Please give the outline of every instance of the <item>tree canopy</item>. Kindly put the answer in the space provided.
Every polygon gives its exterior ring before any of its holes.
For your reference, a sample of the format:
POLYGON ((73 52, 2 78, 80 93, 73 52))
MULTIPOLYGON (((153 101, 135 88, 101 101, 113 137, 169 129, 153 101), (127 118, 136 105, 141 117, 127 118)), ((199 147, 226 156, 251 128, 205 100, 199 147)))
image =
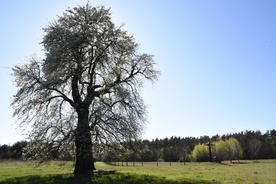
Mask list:
POLYGON ((135 42, 134 38, 124 31, 122 26, 117 26, 112 22, 109 10, 104 7, 91 7, 88 2, 85 6, 79 6, 65 11, 62 16, 59 16, 57 21, 51 23, 43 29, 45 33, 42 43, 46 55, 42 60, 35 56, 31 57, 25 64, 13 66, 14 81, 18 89, 13 101, 14 115, 20 118, 20 126, 32 125, 30 136, 34 143, 46 142, 54 145, 56 149, 65 145, 74 143, 76 151, 76 164, 74 174, 81 174, 88 173, 95 169, 93 161, 93 143, 98 142, 103 144, 115 141, 132 139, 138 137, 143 129, 147 114, 146 107, 139 92, 145 80, 156 81, 159 73, 154 67, 155 63, 152 55, 139 52, 139 45, 135 42))

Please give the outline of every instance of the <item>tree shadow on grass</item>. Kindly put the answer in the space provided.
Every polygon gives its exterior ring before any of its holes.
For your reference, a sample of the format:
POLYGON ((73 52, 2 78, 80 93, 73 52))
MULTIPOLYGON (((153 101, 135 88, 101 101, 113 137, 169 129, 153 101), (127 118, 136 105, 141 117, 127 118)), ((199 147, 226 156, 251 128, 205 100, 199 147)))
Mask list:
POLYGON ((0 184, 71 184, 78 183, 72 175, 64 174, 59 174, 57 175, 33 175, 21 177, 12 178, 4 181, 0 182, 0 184))
POLYGON ((72 175, 68 174, 52 175, 46 175, 42 176, 38 175, 28 176, 10 179, 0 182, 0 184, 185 184, 195 184, 199 183, 206 184, 210 184, 212 183, 219 184, 219 182, 212 181, 198 180, 184 180, 176 181, 168 180, 164 178, 160 178, 155 176, 148 175, 144 175, 128 174, 117 173, 117 174, 106 175, 102 175, 96 174, 94 176, 91 180, 84 179, 79 177, 77 178, 72 175))

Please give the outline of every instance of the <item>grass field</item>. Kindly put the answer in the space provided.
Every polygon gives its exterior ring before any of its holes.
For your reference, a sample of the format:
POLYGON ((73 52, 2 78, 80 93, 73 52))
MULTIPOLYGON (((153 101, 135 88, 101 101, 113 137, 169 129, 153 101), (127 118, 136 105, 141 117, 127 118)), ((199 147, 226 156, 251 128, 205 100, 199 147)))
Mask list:
MULTIPOLYGON (((135 167, 129 162, 127 167, 125 162, 123 166, 114 166, 105 164, 100 162, 96 163, 97 169, 108 170, 116 170, 116 174, 104 175, 95 174, 95 176, 92 183, 107 184, 111 183, 122 184, 126 184, 165 183, 173 184, 188 183, 257 183, 276 183, 276 160, 262 160, 257 162, 251 161, 243 161, 238 164, 232 164, 228 162, 224 162, 220 164, 216 163, 186 163, 185 165, 182 163, 172 163, 172 166, 168 163, 159 163, 159 167, 154 163, 144 163, 142 167, 142 163, 135 163, 135 167)), ((0 165, 0 184, 13 184, 17 183, 24 184, 31 183, 38 184, 68 183, 72 184, 79 183, 91 183, 81 179, 82 178, 74 178, 72 174, 73 170, 73 164, 70 162, 65 163, 53 162, 41 165, 36 165, 35 163, 25 162, 2 162, 0 165)))

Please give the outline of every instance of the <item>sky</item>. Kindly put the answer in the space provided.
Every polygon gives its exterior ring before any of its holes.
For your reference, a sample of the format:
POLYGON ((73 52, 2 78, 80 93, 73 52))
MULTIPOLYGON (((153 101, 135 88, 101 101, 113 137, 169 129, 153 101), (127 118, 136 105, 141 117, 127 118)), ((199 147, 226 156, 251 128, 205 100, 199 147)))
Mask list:
MULTIPOLYGON (((148 120, 142 138, 147 139, 163 138, 172 136, 189 137, 209 136, 235 133, 247 130, 259 130, 263 133, 276 128, 276 20, 276 1, 272 0, 208 0, 149 0, 130 1, 126 0, 90 0, 92 6, 103 5, 111 10, 113 22, 119 26, 124 24, 124 28, 140 45, 140 52, 153 54, 157 69, 162 73, 155 84, 146 83, 141 93, 148 108, 148 120)), ((45 1, 29 0, 1 0, 0 5, 0 41, 0 83, 2 87, 0 91, 0 144, 10 144, 25 139, 25 132, 16 123, 16 118, 12 117, 13 110, 10 106, 13 96, 17 90, 12 81, 11 70, 13 66, 27 61, 29 57, 35 54, 41 58, 45 57, 41 43, 44 34, 42 28, 52 22, 68 8, 86 4, 87 0, 49 0, 45 1)))

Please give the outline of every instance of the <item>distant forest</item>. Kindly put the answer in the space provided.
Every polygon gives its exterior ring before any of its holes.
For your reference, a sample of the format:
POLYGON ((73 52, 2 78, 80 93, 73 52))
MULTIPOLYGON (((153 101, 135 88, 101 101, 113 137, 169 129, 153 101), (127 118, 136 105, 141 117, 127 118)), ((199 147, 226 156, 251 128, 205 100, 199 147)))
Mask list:
MULTIPOLYGON (((169 138, 148 140, 141 140, 118 143, 113 143, 103 147, 99 144, 93 146, 96 151, 95 160, 99 160, 109 162, 117 162, 122 161, 126 162, 137 161, 143 162, 164 161, 168 162, 187 161, 200 161, 192 157, 192 153, 196 145, 205 145, 207 149, 209 143, 214 146, 212 143, 219 141, 225 141, 231 138, 235 138, 239 142, 242 152, 242 157, 238 159, 276 159, 276 130, 274 129, 262 134, 260 131, 244 131, 239 133, 227 134, 221 136, 217 135, 211 137, 207 136, 195 137, 186 137, 182 138, 173 136, 169 138)), ((26 141, 21 141, 11 145, 0 145, 0 159, 23 159, 24 152, 28 152, 27 148, 28 142, 26 141)), ((49 159, 64 160, 74 160, 74 155, 57 150, 49 149, 51 152, 49 159)), ((199 160, 201 161, 209 161, 208 156, 204 159, 199 160)), ((48 145, 54 148, 53 143, 48 145)))

